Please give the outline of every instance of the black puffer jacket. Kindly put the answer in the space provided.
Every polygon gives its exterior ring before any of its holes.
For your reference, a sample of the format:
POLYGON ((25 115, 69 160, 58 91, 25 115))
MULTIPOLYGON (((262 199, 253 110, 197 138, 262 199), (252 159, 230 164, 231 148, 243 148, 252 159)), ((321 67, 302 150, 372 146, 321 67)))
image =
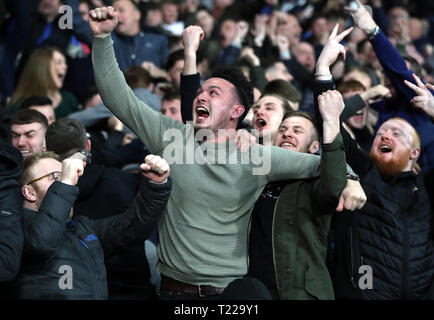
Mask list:
POLYGON ((166 184, 159 185, 144 181, 142 187, 131 206, 124 214, 97 220, 91 220, 86 217, 75 217, 68 222, 69 213, 78 194, 78 187, 55 182, 50 187, 41 205, 39 212, 28 210, 24 211, 25 240, 22 267, 16 285, 17 294, 19 298, 26 299, 104 299, 108 298, 106 272, 104 261, 110 256, 145 240, 156 227, 162 212, 167 202, 170 192, 171 184, 170 179, 166 184), (72 270, 72 288, 67 287, 62 289, 62 284, 67 284, 65 271, 61 268, 72 270))
MULTIPOLYGON (((434 194, 433 172, 417 176, 410 172, 402 172, 387 180, 381 177, 373 161, 360 150, 355 142, 341 126, 341 132, 344 142, 347 162, 361 178, 361 184, 367 196, 367 202, 363 208, 352 213, 348 212, 334 214, 334 220, 333 281, 336 299, 434 299, 434 258, 432 225, 434 194), (368 284, 365 280, 368 272, 358 268, 362 265, 372 267, 372 289, 361 289, 359 285, 368 284)), ((323 92, 334 89, 334 81, 315 81, 315 99, 323 92)))
POLYGON ((23 246, 22 211, 22 202, 21 189, 19 181, 23 166, 22 156, 19 151, 7 143, 0 141, 0 282, 11 280, 17 274, 20 265, 23 246))
POLYGON ((434 298, 430 292, 433 281, 434 271, 434 253, 431 223, 432 217, 432 210, 422 176, 417 176, 410 172, 402 172, 389 181, 384 181, 380 176, 376 167, 372 166, 370 171, 362 177, 361 183, 369 200, 363 209, 353 213, 335 214, 335 288, 336 299, 415 299, 434 298), (359 285, 359 278, 367 272, 358 271, 361 265, 366 265, 372 267, 372 289, 360 290, 359 285))

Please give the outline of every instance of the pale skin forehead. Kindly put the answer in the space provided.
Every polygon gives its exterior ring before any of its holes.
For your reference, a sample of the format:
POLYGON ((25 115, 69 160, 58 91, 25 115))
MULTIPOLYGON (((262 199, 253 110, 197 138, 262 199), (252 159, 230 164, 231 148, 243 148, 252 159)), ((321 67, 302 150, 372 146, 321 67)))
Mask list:
POLYGON ((200 88, 202 90, 206 90, 210 88, 214 88, 219 90, 223 92, 224 93, 234 92, 235 88, 235 86, 230 82, 224 79, 220 78, 210 78, 205 81, 200 88))
POLYGON ((397 119, 392 119, 383 123, 378 130, 378 131, 387 130, 392 130, 397 131, 401 133, 408 139, 409 139, 409 142, 413 145, 414 141, 414 137, 416 133, 413 127, 410 125, 405 121, 397 119))
POLYGON ((31 122, 33 123, 25 124, 13 124, 11 127, 11 131, 14 133, 22 134, 31 131, 35 130, 33 131, 39 132, 42 128, 42 124, 38 122, 31 122))
POLYGON ((254 104, 253 108, 258 108, 262 106, 263 105, 270 104, 283 108, 282 103, 282 101, 276 97, 272 96, 265 96, 260 99, 254 104))
POLYGON ((285 128, 287 129, 293 127, 298 127, 302 128, 309 133, 313 133, 312 132, 314 128, 312 123, 307 119, 303 117, 296 116, 287 118, 281 123, 280 128, 285 128))
POLYGON ((36 179, 39 177, 54 171, 62 171, 62 163, 52 158, 43 158, 45 159, 41 159, 28 169, 29 175, 32 179, 36 179))

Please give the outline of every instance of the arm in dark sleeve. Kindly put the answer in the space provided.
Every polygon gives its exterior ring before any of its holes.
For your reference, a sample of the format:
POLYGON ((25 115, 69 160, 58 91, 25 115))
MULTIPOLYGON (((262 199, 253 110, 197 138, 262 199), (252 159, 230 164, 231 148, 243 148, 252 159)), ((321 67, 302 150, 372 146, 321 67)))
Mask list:
POLYGON ((388 34, 388 18, 387 14, 382 6, 380 7, 373 7, 373 17, 376 22, 380 28, 386 34, 388 34))
POLYGON ((73 14, 73 27, 72 31, 79 41, 83 42, 90 46, 92 45, 92 37, 91 30, 88 23, 82 17, 79 11, 79 4, 78 0, 64 0, 64 5, 68 5, 72 8, 73 14))
MULTIPOLYGON (((351 137, 345 129, 341 123, 340 130, 344 143, 345 150, 346 160, 349 166, 361 177, 366 173, 370 166, 371 162, 363 153, 358 147, 356 141, 351 138, 351 137)), ((318 107, 318 96, 324 92, 335 89, 335 85, 333 80, 325 81, 315 80, 314 93, 315 117, 320 135, 322 135, 322 119, 321 114, 318 107)))
MULTIPOLYGON (((331 143, 322 145, 321 163, 319 184, 315 184, 315 190, 314 195, 319 197, 319 201, 332 210, 338 205, 339 197, 343 189, 345 188, 347 180, 346 175, 346 160, 343 142, 341 134, 338 134, 334 141, 331 143)), ((322 210, 321 212, 326 213, 331 212, 328 210, 322 210)))
POLYGON ((374 38, 370 40, 377 57, 383 68, 385 73, 391 82, 395 89, 403 95, 408 102, 416 95, 414 91, 405 85, 404 79, 417 85, 412 77, 413 71, 408 69, 404 60, 397 50, 391 43, 384 33, 380 30, 378 34, 374 38))
POLYGON ((297 79, 302 86, 305 87, 313 88, 315 84, 315 80, 313 74, 310 72, 305 68, 294 58, 290 59, 286 59, 281 61, 284 63, 288 70, 295 79, 297 79))
POLYGON ((21 155, 18 150, 10 145, 0 141, 0 282, 12 280, 19 271, 23 247, 23 243, 24 239, 22 223, 22 206, 21 189, 19 181, 19 177, 22 171, 22 164, 21 155))
POLYGON ((169 198, 171 187, 171 179, 169 178, 165 184, 155 184, 145 179, 141 188, 130 207, 125 213, 118 215, 92 221, 93 229, 99 238, 103 247, 106 258, 147 239, 157 226, 159 220, 169 198))
POLYGON ((55 181, 49 188, 43 200, 38 213, 32 214, 24 214, 24 251, 33 254, 49 256, 55 251, 65 230, 66 225, 69 219, 70 211, 74 204, 79 192, 78 187, 55 181))
POLYGON ((184 124, 188 121, 193 121, 193 102, 196 96, 196 93, 200 86, 200 74, 198 73, 194 75, 185 75, 181 74, 180 84, 181 102, 181 114, 184 124))
POLYGON ((341 121, 345 121, 349 118, 355 115, 358 111, 366 106, 366 104, 359 94, 356 94, 344 100, 345 107, 340 116, 341 121))
POLYGON ((262 92, 264 88, 267 83, 267 80, 265 76, 265 72, 262 66, 254 66, 250 68, 250 77, 252 85, 257 88, 262 92))

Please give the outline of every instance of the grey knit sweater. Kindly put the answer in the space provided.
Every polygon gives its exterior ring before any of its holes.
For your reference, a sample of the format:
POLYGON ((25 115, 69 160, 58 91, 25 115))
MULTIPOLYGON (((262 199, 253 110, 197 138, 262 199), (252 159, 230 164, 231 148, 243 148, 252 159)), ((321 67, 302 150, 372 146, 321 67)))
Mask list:
POLYGON ((159 224, 158 269, 162 274, 187 283, 196 284, 207 284, 223 288, 230 282, 246 274, 248 265, 248 252, 247 248, 250 217, 253 206, 264 187, 269 181, 315 177, 319 175, 320 156, 293 152, 282 148, 254 146, 246 153, 241 153, 232 140, 228 143, 197 143, 191 126, 182 124, 153 110, 137 98, 127 84, 117 64, 113 50, 113 40, 109 36, 105 38, 94 38, 92 56, 96 83, 104 104, 143 141, 152 153, 162 156, 171 163, 171 174, 173 185, 171 195, 159 224))

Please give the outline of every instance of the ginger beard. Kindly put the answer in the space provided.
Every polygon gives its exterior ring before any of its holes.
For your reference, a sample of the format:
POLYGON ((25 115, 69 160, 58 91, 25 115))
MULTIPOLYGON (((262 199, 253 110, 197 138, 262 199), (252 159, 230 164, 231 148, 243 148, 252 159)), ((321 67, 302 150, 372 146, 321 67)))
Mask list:
POLYGON ((395 150, 389 153, 394 153, 385 157, 385 154, 377 152, 376 150, 372 148, 369 155, 371 159, 375 162, 380 173, 386 176, 393 176, 400 172, 404 171, 407 165, 410 158, 410 150, 395 150))
POLYGON ((377 166, 381 174, 387 176, 393 176, 400 172, 411 171, 420 153, 420 138, 414 128, 405 120, 401 118, 392 118, 381 125, 377 132, 372 145, 370 153, 370 156, 377 166))

